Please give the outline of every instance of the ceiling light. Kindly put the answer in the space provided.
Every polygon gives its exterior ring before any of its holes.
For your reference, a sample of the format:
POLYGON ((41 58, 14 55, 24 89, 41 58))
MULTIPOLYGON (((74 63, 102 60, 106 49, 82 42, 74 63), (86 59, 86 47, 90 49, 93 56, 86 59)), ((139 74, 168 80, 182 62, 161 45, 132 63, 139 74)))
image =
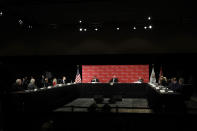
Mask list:
POLYGON ((3 14, 2 10, 1 12, 0 10, 0 16, 4 15, 3 14))
POLYGON ((152 26, 150 24, 149 29, 152 29, 152 26))
POLYGON ((82 20, 79 20, 79 23, 82 23, 82 20))
POLYGON ((151 17, 149 15, 148 20, 151 20, 151 17))
POLYGON ((79 28, 80 33, 82 30, 83 32, 83 28, 79 28))

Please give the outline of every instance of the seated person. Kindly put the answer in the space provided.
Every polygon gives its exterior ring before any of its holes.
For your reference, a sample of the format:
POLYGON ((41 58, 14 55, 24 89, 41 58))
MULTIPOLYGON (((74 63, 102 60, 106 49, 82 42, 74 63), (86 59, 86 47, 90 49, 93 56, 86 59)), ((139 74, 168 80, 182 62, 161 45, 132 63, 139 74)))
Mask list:
POLYGON ((28 90, 32 90, 37 89, 37 86, 35 84, 35 79, 32 78, 30 81, 30 83, 29 83, 27 88, 28 90))
POLYGON ((113 77, 109 82, 116 83, 117 82, 118 84, 118 79, 114 74, 113 77))
POLYGON ((44 87, 45 79, 44 75, 41 76, 40 86, 43 87, 44 87))
POLYGON ((159 81, 159 84, 163 86, 167 86, 168 85, 167 78, 162 76, 159 81))
POLYGON ((143 83, 144 81, 140 76, 138 80, 136 83, 143 83))
POLYGON ((177 84, 176 89, 175 91, 180 92, 182 92, 184 83, 184 79, 183 78, 179 78, 179 80, 177 84))
POLYGON ((44 87, 46 87, 50 86, 50 84, 48 78, 46 76, 44 83, 44 87))
POLYGON ((174 91, 179 91, 181 87, 180 86, 178 82, 177 84, 177 81, 175 77, 171 79, 171 83, 169 84, 168 88, 174 91))
POLYGON ((98 80, 96 77, 95 75, 91 81, 92 82, 99 82, 99 78, 98 80))
POLYGON ((143 83, 144 81, 140 76, 138 80, 139 81, 133 82, 136 83, 143 83))
POLYGON ((163 77, 164 76, 160 76, 158 82, 159 85, 162 85, 163 77))
POLYGON ((28 79, 29 78, 25 77, 22 79, 22 83, 23 89, 27 89, 28 84, 29 82, 28 83, 28 79))
POLYGON ((57 85, 57 79, 55 77, 53 80, 53 86, 57 85))
POLYGON ((174 83, 174 79, 175 80, 177 79, 173 77, 173 78, 170 79, 168 83, 169 83, 168 86, 169 90, 173 85, 174 83))
POLYGON ((66 84, 66 77, 64 75, 63 77, 59 82, 62 84, 66 84))
POLYGON ((177 82, 181 85, 185 84, 184 83, 184 79, 183 78, 179 78, 179 82, 177 82))
POLYGON ((22 84, 22 80, 21 79, 17 79, 15 83, 12 85, 12 89, 9 91, 23 91, 24 89, 22 84))

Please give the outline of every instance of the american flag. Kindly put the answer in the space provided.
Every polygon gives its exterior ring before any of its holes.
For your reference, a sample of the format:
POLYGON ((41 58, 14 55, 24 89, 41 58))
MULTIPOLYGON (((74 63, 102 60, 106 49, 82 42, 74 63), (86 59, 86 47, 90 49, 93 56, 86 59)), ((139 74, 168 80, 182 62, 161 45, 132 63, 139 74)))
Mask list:
POLYGON ((77 69, 77 75, 76 73, 75 83, 81 83, 81 77, 79 71, 79 69, 77 69))

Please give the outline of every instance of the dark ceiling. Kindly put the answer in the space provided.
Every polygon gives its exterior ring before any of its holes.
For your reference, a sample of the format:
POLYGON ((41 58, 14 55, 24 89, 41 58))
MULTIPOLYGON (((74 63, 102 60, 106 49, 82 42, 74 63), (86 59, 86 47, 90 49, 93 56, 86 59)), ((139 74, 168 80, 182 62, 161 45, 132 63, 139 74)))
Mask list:
POLYGON ((59 55, 70 54, 99 54, 108 53, 112 54, 131 53, 149 53, 192 52, 197 52, 196 41, 197 28, 196 23, 196 13, 195 4, 187 1, 173 1, 163 0, 158 2, 137 0, 138 1, 132 1, 120 0, 116 1, 108 0, 103 1, 93 0, 25 0, 5 0, 1 2, 0 11, 4 12, 0 19, 0 35, 2 36, 3 46, 1 46, 0 55, 47 55, 61 54, 59 55), (87 32, 79 32, 81 26, 87 28, 87 32), (153 29, 144 30, 144 26, 149 26, 153 24, 153 29), (99 31, 94 31, 95 27, 89 27, 95 24, 99 27, 99 31), (79 19, 88 24, 84 26, 78 23, 79 19), (18 22, 19 20, 23 20, 24 24, 21 26, 18 22), (120 31, 115 30, 117 26, 121 28, 120 31), (150 21, 147 20, 148 16, 152 18, 150 21), (133 26, 138 27, 134 32, 133 26), (34 28, 27 28, 30 24, 34 28), (55 26, 51 28, 50 24, 55 26))
POLYGON ((194 23, 196 14, 195 13, 195 5, 191 2, 185 1, 171 1, 165 0, 157 2, 141 0, 136 1, 120 0, 116 1, 108 0, 3 0, 1 5, 3 10, 9 14, 16 16, 14 17, 25 18, 39 24, 64 24, 76 22, 77 20, 82 19, 86 21, 93 22, 129 22, 134 21, 139 23, 149 16, 152 16, 154 21, 156 21, 159 23, 167 22, 176 24, 180 22, 185 23, 190 23, 190 24, 194 23))

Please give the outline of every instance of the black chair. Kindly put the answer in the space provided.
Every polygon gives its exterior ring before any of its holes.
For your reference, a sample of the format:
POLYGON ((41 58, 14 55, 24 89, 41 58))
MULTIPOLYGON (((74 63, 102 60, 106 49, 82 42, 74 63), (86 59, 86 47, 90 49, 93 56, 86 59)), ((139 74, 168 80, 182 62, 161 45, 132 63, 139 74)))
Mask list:
POLYGON ((94 95, 94 100, 98 105, 98 103, 102 103, 104 100, 103 95, 94 95))
POLYGON ((183 87, 182 91, 181 91, 183 95, 185 100, 190 100, 191 97, 193 93, 193 89, 191 84, 184 84, 183 87))

